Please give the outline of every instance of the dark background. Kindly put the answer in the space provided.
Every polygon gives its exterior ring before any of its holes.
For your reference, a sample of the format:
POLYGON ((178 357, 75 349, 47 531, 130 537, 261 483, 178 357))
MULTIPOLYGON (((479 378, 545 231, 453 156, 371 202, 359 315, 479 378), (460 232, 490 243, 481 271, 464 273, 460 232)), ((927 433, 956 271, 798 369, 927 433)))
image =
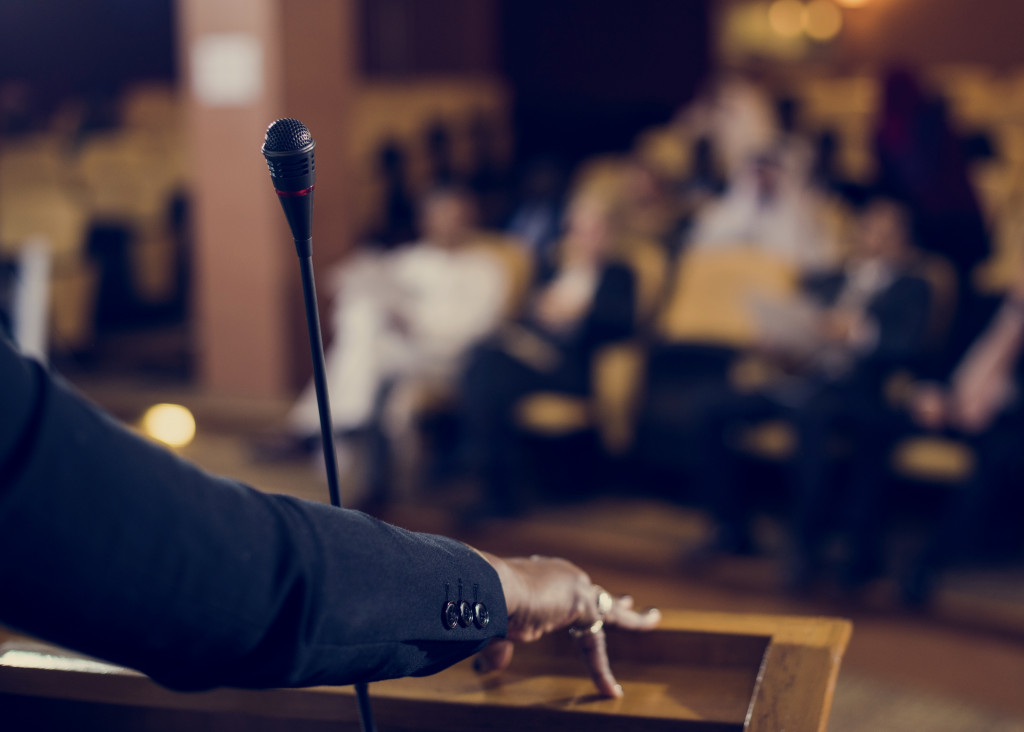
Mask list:
MULTIPOLYGON (((591 0, 360 0, 363 48, 359 49, 364 76, 371 79, 501 75, 509 85, 515 101, 513 121, 521 157, 553 152, 572 163, 590 153, 626 148, 636 131, 665 120, 688 99, 709 68, 708 30, 709 0, 632 0, 628 2, 591 0)), ((25 79, 33 84, 43 105, 50 106, 69 96, 110 95, 132 81, 176 79, 174 0, 0 0, 0 80, 25 79)))

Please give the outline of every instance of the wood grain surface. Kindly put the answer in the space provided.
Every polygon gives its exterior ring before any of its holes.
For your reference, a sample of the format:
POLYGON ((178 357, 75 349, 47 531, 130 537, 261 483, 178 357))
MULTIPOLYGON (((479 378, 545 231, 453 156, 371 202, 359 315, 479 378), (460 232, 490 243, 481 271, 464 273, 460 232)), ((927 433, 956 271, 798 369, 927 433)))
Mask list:
MULTIPOLYGON (((850 636, 851 624, 840 619, 720 613, 668 611, 661 629, 645 634, 610 632, 608 648, 626 695, 620 700, 598 699, 570 640, 564 633, 518 648, 511 670, 500 674, 476 675, 469 660, 431 677, 382 682, 371 685, 375 714, 381 730, 486 730, 557 729, 569 731, 642 730, 822 732, 825 728, 840 662, 850 636)), ((75 655, 14 638, 5 644, 0 659, 0 710, 16 730, 20 718, 93 728, 145 730, 198 729, 262 730, 286 727, 292 730, 359 729, 352 690, 347 687, 257 691, 226 689, 184 695, 163 689, 142 675, 113 667, 94 666, 73 670, 75 655)))

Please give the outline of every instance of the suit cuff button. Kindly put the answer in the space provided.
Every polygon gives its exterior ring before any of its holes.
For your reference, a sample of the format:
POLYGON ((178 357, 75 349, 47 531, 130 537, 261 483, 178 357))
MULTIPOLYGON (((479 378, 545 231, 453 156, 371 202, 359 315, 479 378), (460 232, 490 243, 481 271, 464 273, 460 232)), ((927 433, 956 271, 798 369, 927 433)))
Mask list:
POLYGON ((442 621, 445 628, 449 630, 455 629, 460 620, 460 615, 458 606, 453 602, 449 601, 443 606, 442 615, 442 621))
POLYGON ((474 620, 476 627, 482 630, 489 624, 489 611, 486 605, 481 602, 477 602, 473 608, 474 620))
POLYGON ((458 623, 464 628, 469 627, 474 621, 474 615, 473 606, 468 601, 464 600, 458 604, 458 623))

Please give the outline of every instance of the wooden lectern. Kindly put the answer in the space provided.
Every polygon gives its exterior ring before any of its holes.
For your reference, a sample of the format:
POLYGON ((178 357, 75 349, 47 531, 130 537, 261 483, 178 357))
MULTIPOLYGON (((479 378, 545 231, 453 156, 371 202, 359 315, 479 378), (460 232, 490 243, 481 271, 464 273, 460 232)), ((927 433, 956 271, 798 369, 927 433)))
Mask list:
MULTIPOLYGON (((565 732, 604 732, 615 730, 702 732, 824 732, 840 663, 850 636, 851 623, 839 619, 674 611, 665 613, 662 627, 647 634, 610 630, 608 642, 614 672, 626 692, 621 700, 598 699, 570 638, 562 632, 517 648, 511 669, 501 674, 477 675, 468 660, 432 677, 379 682, 371 686, 376 721, 381 732, 555 729, 565 732)), ((46 646, 13 639, 0 646, 0 728, 7 730, 38 729, 168 730, 359 730, 352 687, 256 691, 227 689, 185 694, 168 691, 140 674, 86 659, 46 646)))

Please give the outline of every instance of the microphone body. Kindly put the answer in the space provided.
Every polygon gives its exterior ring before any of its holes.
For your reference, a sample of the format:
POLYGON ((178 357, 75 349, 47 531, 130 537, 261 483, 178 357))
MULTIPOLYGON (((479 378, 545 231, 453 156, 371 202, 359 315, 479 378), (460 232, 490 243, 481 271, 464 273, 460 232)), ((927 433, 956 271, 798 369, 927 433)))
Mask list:
POLYGON ((312 255, 312 216, 315 180, 315 143, 305 125, 295 119, 283 119, 272 123, 268 129, 262 151, 267 163, 273 185, 283 209, 300 257, 312 255))
MULTIPOLYGON (((315 183, 315 142, 304 124, 294 119, 279 119, 268 127, 262 152, 267 162, 273 185, 283 209, 293 237, 299 259, 305 310, 313 367, 314 385, 317 398, 322 444, 331 502, 335 507, 341 507, 337 461, 326 379, 326 367, 316 294, 312 258, 312 208, 315 183)), ((355 684, 358 710, 364 732, 376 732, 366 683, 355 684)))

